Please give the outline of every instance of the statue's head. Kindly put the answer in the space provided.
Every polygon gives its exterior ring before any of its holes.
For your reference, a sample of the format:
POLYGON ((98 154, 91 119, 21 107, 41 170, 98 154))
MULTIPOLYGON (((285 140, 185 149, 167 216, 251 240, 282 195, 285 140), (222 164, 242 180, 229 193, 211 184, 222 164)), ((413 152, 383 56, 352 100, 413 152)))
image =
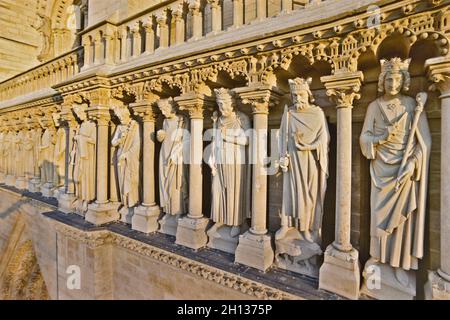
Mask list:
POLYGON ((394 96, 402 92, 402 91, 406 92, 409 90, 410 82, 410 75, 408 70, 411 59, 407 59, 403 61, 401 58, 393 58, 389 60, 381 60, 381 72, 379 77, 378 90, 381 93, 386 93, 392 96, 394 96))
POLYGON ((162 99, 157 101, 157 103, 158 107, 165 118, 172 118, 176 115, 175 104, 172 97, 171 97, 167 99, 162 99))
POLYGON ((214 90, 216 97, 216 101, 218 105, 219 109, 221 113, 224 117, 228 117, 232 115, 234 112, 235 100, 232 91, 224 88, 219 88, 221 89, 214 89, 214 90))
POLYGON ((119 120, 121 124, 127 124, 129 123, 131 119, 131 115, 129 110, 124 106, 116 106, 113 111, 119 120))
POLYGON ((87 114, 86 109, 87 111, 87 105, 85 104, 78 104, 73 107, 73 110, 77 118, 82 122, 86 120, 87 118, 87 114))
POLYGON ((293 104, 296 109, 303 109, 307 107, 315 101, 309 86, 312 82, 312 78, 302 79, 304 78, 297 78, 288 80, 293 104))
POLYGON ((55 127, 59 127, 61 124, 61 116, 59 112, 55 112, 53 113, 52 114, 53 122, 55 126, 55 127))

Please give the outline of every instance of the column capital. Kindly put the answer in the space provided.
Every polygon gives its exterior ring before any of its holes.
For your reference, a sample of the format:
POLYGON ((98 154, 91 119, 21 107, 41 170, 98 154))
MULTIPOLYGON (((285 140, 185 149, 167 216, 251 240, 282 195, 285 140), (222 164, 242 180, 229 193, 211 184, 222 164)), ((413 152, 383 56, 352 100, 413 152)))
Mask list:
POLYGON ((156 110, 153 104, 155 102, 151 101, 147 101, 143 100, 144 101, 139 101, 135 103, 130 103, 130 107, 132 110, 134 115, 139 118, 142 122, 155 122, 156 120, 156 110))
POLYGON ((164 10, 156 14, 156 21, 158 25, 163 26, 166 24, 167 20, 167 12, 164 10))
POLYGON ((334 75, 321 77, 321 80, 325 87, 327 91, 327 96, 336 104, 337 108, 352 108, 355 99, 360 99, 361 95, 359 93, 364 78, 362 71, 356 72, 346 72, 338 73, 334 75))
POLYGON ((220 4, 220 0, 207 0, 207 3, 211 5, 212 8, 218 8, 220 4))
POLYGON ((269 108, 277 105, 284 93, 278 88, 262 84, 255 85, 244 87, 234 89, 233 91, 241 100, 243 104, 247 104, 251 106, 253 114, 269 114, 269 108))
POLYGON ((196 0, 195 0, 191 2, 188 7, 190 8, 188 9, 192 11, 192 13, 196 13, 196 14, 200 13, 200 8, 201 6, 200 1, 196 0))
POLYGON ((205 94, 188 93, 175 98, 174 100, 178 105, 180 110, 184 110, 188 111, 191 119, 204 119, 204 112, 208 107, 212 107, 214 103, 214 99, 212 97, 204 95, 205 94))
POLYGON ((434 58, 426 60, 425 65, 427 71, 428 77, 432 83, 430 90, 434 91, 439 90, 442 95, 441 98, 448 97, 450 96, 450 57, 449 56, 443 57, 434 58))
POLYGON ((110 108, 107 106, 102 105, 98 105, 88 108, 87 111, 88 117, 92 120, 96 121, 98 125, 102 125, 104 126, 108 125, 110 120, 111 120, 111 115, 110 108))
POLYGON ((139 35, 139 25, 138 23, 134 23, 129 26, 129 29, 132 35, 135 37, 139 35))
POLYGON ((151 17, 147 18, 149 19, 144 20, 143 24, 142 25, 142 26, 145 30, 146 32, 153 31, 153 21, 151 17))

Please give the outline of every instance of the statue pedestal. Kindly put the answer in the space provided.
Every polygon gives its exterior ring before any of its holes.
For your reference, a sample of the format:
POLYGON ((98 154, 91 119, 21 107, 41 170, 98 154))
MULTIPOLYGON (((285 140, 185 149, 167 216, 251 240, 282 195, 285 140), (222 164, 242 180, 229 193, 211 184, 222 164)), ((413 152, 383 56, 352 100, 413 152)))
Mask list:
POLYGON ((319 278, 318 256, 323 254, 320 246, 316 243, 303 240, 302 241, 300 233, 296 228, 291 228, 284 237, 275 241, 276 246, 275 259, 277 267, 286 270, 316 278, 319 278))
POLYGON ((230 233, 231 233, 232 227, 225 225, 221 225, 217 229, 215 225, 210 229, 208 230, 207 234, 209 238, 207 245, 208 247, 233 254, 235 254, 238 245, 239 239, 239 235, 232 237, 230 233))
POLYGON ((350 299, 359 299, 360 279, 360 269, 358 257, 359 255, 357 250, 353 248, 347 252, 336 249, 333 245, 329 245, 326 250, 324 256, 324 262, 320 269, 319 276, 319 289, 326 290, 340 295, 350 299))
POLYGON ((402 279, 400 279, 396 274, 396 269, 387 264, 381 263, 371 260, 366 263, 363 274, 364 280, 360 293, 379 300, 413 300, 416 295, 416 276, 415 271, 411 271, 401 270, 402 279))
POLYGON ((45 183, 45 184, 41 186, 40 190, 43 196, 47 198, 51 198, 54 197, 54 192, 55 188, 54 188, 53 184, 49 183, 45 183))
POLYGON ((208 240, 206 234, 206 230, 209 223, 209 219, 205 218, 190 218, 188 215, 178 221, 178 226, 176 236, 176 244, 182 245, 193 249, 197 250, 205 246, 208 240))
POLYGON ((104 203, 98 203, 94 202, 88 206, 88 210, 85 216, 85 220, 93 224, 97 225, 101 225, 115 221, 120 220, 120 215, 118 211, 119 204, 110 202, 104 203))
POLYGON ((16 177, 12 175, 8 175, 5 180, 5 184, 9 186, 15 187, 16 179, 16 177))
POLYGON ((27 182, 25 178, 26 177, 21 177, 17 178, 15 183, 15 187, 20 190, 25 190, 27 187, 27 182))
POLYGON ((272 266, 274 258, 274 254, 271 243, 271 239, 270 235, 266 234, 260 235, 254 234, 250 231, 248 231, 239 237, 239 243, 236 249, 235 254, 235 262, 252 267, 265 272, 272 266))
POLYGON ((181 217, 181 215, 177 215, 165 214, 163 218, 159 221, 160 227, 159 231, 158 232, 174 236, 176 236, 177 232, 178 222, 181 217))
POLYGON ((428 275, 428 281, 425 286, 425 298, 428 300, 450 300, 450 276, 445 275, 441 270, 436 271, 438 272, 430 271, 428 275))
POLYGON ((74 194, 72 194, 60 193, 58 199, 58 210, 66 214, 75 212, 76 208, 76 202, 77 200, 74 194))
POLYGON ((30 179, 29 183, 28 184, 28 190, 33 193, 36 193, 40 192, 40 179, 35 177, 35 178, 30 179))
POLYGON ((160 209, 157 205, 151 206, 145 206, 143 205, 135 208, 131 223, 132 225, 132 229, 140 232, 147 233, 151 233, 157 231, 159 226, 158 223, 158 219, 160 215, 160 209))

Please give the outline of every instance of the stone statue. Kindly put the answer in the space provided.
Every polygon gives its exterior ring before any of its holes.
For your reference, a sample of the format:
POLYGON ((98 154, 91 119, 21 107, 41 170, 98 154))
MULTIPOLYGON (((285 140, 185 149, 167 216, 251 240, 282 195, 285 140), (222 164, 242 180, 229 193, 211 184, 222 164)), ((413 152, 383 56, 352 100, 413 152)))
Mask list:
POLYGON ((56 132, 53 121, 54 120, 45 118, 40 120, 43 128, 44 132, 41 139, 41 143, 39 147, 40 160, 41 178, 41 191, 44 196, 49 197, 53 196, 54 181, 55 169, 54 158, 54 154, 56 139, 56 132))
POLYGON ((130 210, 139 203, 140 150, 141 148, 141 142, 139 124, 130 117, 130 113, 126 107, 115 107, 114 111, 120 122, 116 129, 115 133, 112 140, 112 146, 116 148, 116 152, 114 156, 114 163, 117 174, 122 206, 120 210, 123 222, 131 223, 132 213, 130 210))
POLYGON ((216 111, 213 117, 215 133, 212 140, 212 151, 208 163, 212 171, 212 187, 211 218, 215 224, 208 232, 209 238, 208 246, 232 253, 236 250, 239 236, 243 231, 245 219, 251 217, 250 206, 250 184, 251 180, 249 167, 248 148, 249 140, 245 132, 250 128, 250 121, 247 115, 235 109, 235 99, 231 90, 223 89, 215 89, 216 99, 221 114, 219 118, 216 111))
POLYGON ((19 189, 26 189, 25 174, 25 165, 24 150, 23 146, 24 138, 25 133, 23 129, 23 125, 17 124, 16 126, 17 130, 14 141, 15 155, 14 163, 15 167, 15 171, 16 181, 15 186, 19 189))
POLYGON ((55 140, 56 140, 54 152, 54 165, 55 169, 54 184, 55 188, 59 189, 64 186, 65 175, 66 161, 66 129, 62 126, 60 113, 52 113, 52 115, 55 127, 57 128, 55 140))
POLYGON ((77 212, 83 215, 87 212, 89 203, 95 199, 96 195, 95 191, 96 173, 96 138, 97 136, 95 123, 89 119, 88 119, 86 110, 87 108, 87 104, 82 104, 74 107, 74 113, 81 123, 78 131, 74 137, 74 153, 72 159, 74 166, 74 172, 73 174, 75 186, 75 194, 79 202, 77 208, 77 212))
POLYGON ((34 164, 35 156, 34 158, 35 150, 34 139, 34 134, 31 118, 27 118, 26 123, 27 130, 25 133, 23 143, 24 150, 25 172, 26 179, 29 181, 34 177, 34 171, 35 162, 34 164))
POLYGON ((13 144, 14 134, 12 130, 8 128, 8 130, 5 134, 3 149, 5 160, 5 174, 7 175, 5 183, 11 186, 15 184, 14 172, 13 171, 14 153, 13 144))
POLYGON ((157 140, 162 143, 159 156, 159 177, 160 205, 165 216, 160 220, 161 227, 159 231, 163 233, 175 236, 178 224, 178 219, 187 212, 188 196, 188 171, 183 157, 186 146, 189 147, 189 140, 184 138, 184 134, 187 129, 188 121, 185 117, 176 113, 175 104, 172 98, 157 101, 158 105, 164 117, 163 128, 157 132, 157 140))
POLYGON ((53 34, 51 22, 50 18, 41 13, 38 13, 38 22, 31 26, 40 33, 42 41, 41 40, 42 45, 40 55, 39 53, 38 60, 41 62, 51 59, 53 54, 53 34))
POLYGON ((330 138, 326 118, 321 108, 312 104, 314 99, 309 87, 312 79, 297 78, 289 81, 293 106, 286 107, 282 119, 279 138, 280 159, 279 164, 283 172, 283 197, 281 215, 281 227, 276 234, 276 258, 278 266, 296 272, 313 276, 318 276, 318 270, 316 256, 321 254, 321 232, 324 198, 327 185, 328 171, 328 149, 330 138))
POLYGON ((423 249, 428 171, 431 143, 431 136, 426 116, 422 111, 427 99, 426 93, 418 93, 416 100, 400 92, 409 90, 410 76, 408 70, 410 60, 403 61, 398 57, 389 61, 381 60, 382 71, 379 78, 378 91, 384 94, 369 105, 360 139, 362 153, 370 160, 371 186, 371 227, 370 258, 365 267, 365 277, 377 267, 381 269, 382 290, 371 290, 366 287, 362 288, 366 293, 375 297, 382 298, 393 296, 400 298, 415 296, 415 275, 411 270, 418 270, 418 260, 423 257, 423 249))

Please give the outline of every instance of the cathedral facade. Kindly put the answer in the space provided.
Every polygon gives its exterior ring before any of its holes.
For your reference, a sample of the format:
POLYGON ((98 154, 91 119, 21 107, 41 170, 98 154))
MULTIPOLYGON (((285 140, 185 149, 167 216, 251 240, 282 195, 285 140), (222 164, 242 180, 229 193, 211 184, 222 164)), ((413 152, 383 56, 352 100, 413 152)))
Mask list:
POLYGON ((157 3, 151 0, 106 1, 100 0, 0 0, 4 36, 0 37, 0 277, 0 299, 450 299, 450 181, 450 0, 174 0, 157 3))

